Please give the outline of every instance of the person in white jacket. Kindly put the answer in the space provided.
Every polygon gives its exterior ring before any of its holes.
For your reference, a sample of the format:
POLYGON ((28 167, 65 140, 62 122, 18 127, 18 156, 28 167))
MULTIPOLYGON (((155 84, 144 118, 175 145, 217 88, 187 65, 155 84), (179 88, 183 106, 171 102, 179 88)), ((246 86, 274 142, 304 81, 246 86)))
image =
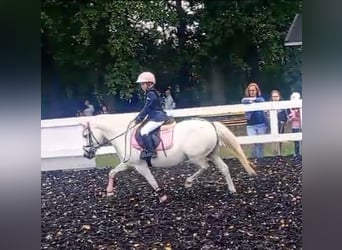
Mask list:
POLYGON ((85 103, 86 108, 83 111, 83 115, 86 116, 93 116, 95 111, 95 109, 93 105, 91 104, 90 104, 89 100, 85 100, 84 105, 85 103))
POLYGON ((171 90, 168 88, 165 92, 166 98, 165 96, 164 105, 164 109, 166 110, 170 110, 174 109, 176 105, 173 98, 171 94, 171 90))

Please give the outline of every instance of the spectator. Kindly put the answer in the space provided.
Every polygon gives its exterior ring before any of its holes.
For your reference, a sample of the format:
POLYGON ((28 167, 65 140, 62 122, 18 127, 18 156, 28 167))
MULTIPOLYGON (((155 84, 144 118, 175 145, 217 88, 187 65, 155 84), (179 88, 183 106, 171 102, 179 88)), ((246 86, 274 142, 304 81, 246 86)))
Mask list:
POLYGON ((86 116, 93 116, 94 114, 95 109, 93 105, 88 101, 90 100, 85 100, 84 104, 86 107, 83 111, 83 115, 86 116))
MULTIPOLYGON (((287 121, 287 113, 285 109, 279 109, 281 110, 277 110, 278 124, 278 132, 281 133, 279 134, 284 133, 286 121, 287 121)), ((273 153, 276 155, 281 155, 281 151, 282 143, 280 142, 275 142, 277 143, 272 143, 273 153)), ((282 100, 282 97, 279 90, 273 90, 271 93, 271 101, 278 101, 282 100)))
POLYGON ((83 112, 80 110, 78 110, 76 114, 77 117, 83 116, 83 112))
POLYGON ((161 92, 158 87, 157 89, 156 87, 156 91, 157 93, 161 98, 161 92))
POLYGON ((174 109, 176 105, 173 98, 171 94, 171 90, 169 87, 165 92, 164 109, 166 110, 170 110, 174 109))
MULTIPOLYGON (((246 112, 247 126, 247 136, 261 135, 266 133, 267 127, 267 119, 264 111, 252 111, 246 112)), ((256 83, 250 83, 245 90, 245 97, 241 101, 242 104, 249 104, 257 102, 264 102, 265 100, 261 95, 261 91, 256 83)), ((256 163, 258 158, 262 158, 264 154, 264 144, 255 144, 251 146, 251 157, 254 158, 256 163)))
MULTIPOLYGON (((294 133, 301 132, 302 130, 301 121, 300 108, 292 108, 294 109, 290 109, 290 112, 288 116, 288 119, 291 124, 292 132, 294 133)), ((299 141, 294 141, 294 156, 300 155, 301 153, 301 142, 299 141)), ((297 92, 293 92, 290 97, 290 100, 300 100, 301 98, 300 94, 297 92)))
POLYGON ((99 113, 100 114, 109 114, 108 109, 106 105, 102 105, 100 110, 99 113))

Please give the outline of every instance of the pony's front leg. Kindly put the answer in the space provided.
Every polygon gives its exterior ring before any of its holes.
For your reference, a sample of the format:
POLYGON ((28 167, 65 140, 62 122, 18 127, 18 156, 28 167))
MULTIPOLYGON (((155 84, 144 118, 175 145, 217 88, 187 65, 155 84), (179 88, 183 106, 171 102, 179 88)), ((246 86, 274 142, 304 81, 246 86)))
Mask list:
POLYGON ((124 163, 121 162, 121 163, 109 172, 108 179, 108 183, 106 191, 107 193, 107 197, 113 196, 114 194, 114 180, 115 176, 117 173, 128 169, 128 166, 124 163))
POLYGON ((166 201, 167 197, 166 195, 161 193, 162 191, 157 182, 155 178, 152 174, 151 171, 148 166, 144 164, 145 165, 138 165, 134 166, 137 172, 144 176, 145 178, 151 186, 157 193, 159 197, 160 202, 162 202, 166 201))

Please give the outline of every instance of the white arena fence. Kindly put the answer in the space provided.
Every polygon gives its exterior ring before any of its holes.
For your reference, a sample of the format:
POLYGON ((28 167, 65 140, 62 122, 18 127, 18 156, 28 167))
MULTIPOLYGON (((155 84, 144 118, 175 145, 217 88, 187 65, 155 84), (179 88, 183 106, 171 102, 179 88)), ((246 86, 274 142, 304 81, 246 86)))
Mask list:
MULTIPOLYGON (((96 115, 92 117, 81 117, 41 120, 41 150, 42 170, 67 169, 95 167, 95 160, 90 160, 83 158, 83 139, 81 135, 82 127, 79 121, 96 119, 96 115)), ((268 143, 273 142, 298 141, 302 141, 302 133, 290 133, 278 134, 278 128, 277 109, 301 108, 300 109, 302 119, 302 100, 294 101, 265 102, 261 103, 214 106, 171 110, 167 112, 176 118, 198 117, 209 116, 227 116, 238 113, 243 113, 249 111, 262 110, 270 112, 270 134, 251 136, 239 136, 238 139, 241 144, 268 143)), ((131 121, 138 113, 123 113, 121 114, 113 114, 105 115, 117 118, 118 123, 131 121)), ((114 147, 106 146, 101 148, 97 151, 96 155, 115 153, 114 147)))

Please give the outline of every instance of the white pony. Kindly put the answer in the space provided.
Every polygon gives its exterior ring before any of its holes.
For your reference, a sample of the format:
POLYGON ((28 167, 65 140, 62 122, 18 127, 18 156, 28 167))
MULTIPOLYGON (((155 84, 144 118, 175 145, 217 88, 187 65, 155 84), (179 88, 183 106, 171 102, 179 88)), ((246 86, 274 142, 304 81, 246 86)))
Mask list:
MULTIPOLYGON (((183 162, 188 161, 199 166, 199 170, 185 180, 185 188, 191 187, 194 180, 209 167, 208 161, 211 161, 219 170, 223 175, 228 185, 228 188, 231 193, 236 193, 235 187, 231 178, 229 168, 221 158, 219 154, 219 146, 225 146, 236 157, 237 157, 249 175, 256 175, 251 163, 247 160, 246 156, 233 133, 225 126, 219 122, 213 122, 202 119, 189 119, 178 122, 173 125, 163 125, 161 130, 167 126, 173 130, 172 146, 166 150, 157 152, 157 158, 152 159, 151 162, 153 167, 163 168, 175 166, 183 162)), ((82 124, 84 128, 83 132, 83 136, 85 140, 84 151, 84 157, 90 159, 95 157, 95 153, 98 148, 109 142, 114 146, 121 163, 109 172, 107 191, 107 196, 114 196, 114 178, 117 173, 132 167, 143 176, 152 187, 159 195, 160 202, 165 201, 168 196, 161 194, 161 190, 157 182, 145 160, 140 160, 140 150, 131 146, 131 136, 134 136, 133 129, 129 127, 132 122, 120 122, 109 115, 101 115, 92 118, 88 121, 82 124)))

